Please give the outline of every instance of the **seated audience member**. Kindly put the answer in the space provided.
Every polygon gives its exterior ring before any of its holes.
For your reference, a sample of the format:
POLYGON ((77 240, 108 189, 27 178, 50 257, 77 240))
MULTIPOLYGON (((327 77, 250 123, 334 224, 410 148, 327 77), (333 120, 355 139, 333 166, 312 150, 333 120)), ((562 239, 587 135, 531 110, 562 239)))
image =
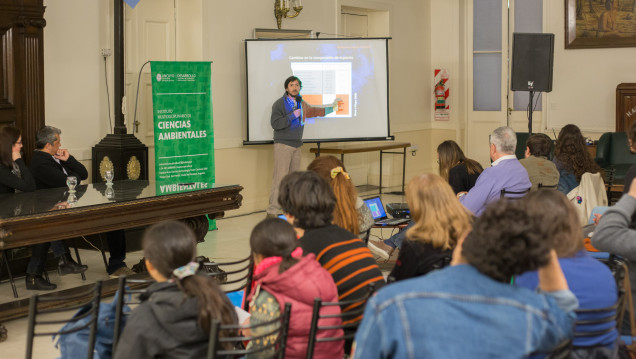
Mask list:
POLYGON ((411 180, 406 188, 406 198, 414 224, 406 232, 406 238, 401 247, 397 261, 390 275, 397 280, 401 280, 423 275, 447 265, 452 254, 452 250, 455 246, 459 238, 470 231, 472 216, 458 201, 451 188, 441 177, 433 174, 424 174, 411 180))
MULTIPOLYGON (((193 232, 185 224, 174 221, 167 221, 150 226, 144 233, 142 243, 146 266, 151 277, 156 280, 139 298, 143 301, 131 314, 123 331, 114 357, 123 359, 128 358, 204 358, 207 353, 210 326, 212 319, 220 320, 222 324, 237 324, 236 313, 230 301, 217 285, 214 279, 203 274, 197 275, 198 263, 194 262, 196 257, 196 240, 193 232)), ((225 336, 232 336, 232 333, 221 333, 225 336)))
POLYGON ((485 169, 479 177, 474 187, 469 192, 460 192, 458 195, 461 203, 478 217, 483 212, 488 204, 499 199, 503 189, 514 192, 521 192, 529 189, 531 185, 527 172, 517 159, 514 153, 516 148, 517 139, 516 134, 510 127, 498 127, 490 136, 490 157, 493 162, 490 167, 485 169))
MULTIPOLYGON (((440 176, 450 184, 455 194, 469 191, 475 184, 483 169, 479 163, 471 159, 466 158, 458 144, 450 139, 441 143, 437 149, 439 169, 440 176)), ((388 260, 394 249, 401 249, 403 241, 406 237, 406 230, 412 226, 413 222, 411 221, 408 226, 386 240, 369 242, 369 248, 376 254, 383 258, 388 260)))
MULTIPOLYGON (((382 274, 372 254, 363 241, 350 232, 332 223, 336 199, 328 183, 312 170, 304 172, 294 172, 286 176, 281 183, 278 200, 289 223, 293 225, 299 238, 300 246, 306 254, 311 253, 315 254, 317 260, 332 276, 337 287, 340 301, 362 298, 367 294, 368 284, 375 283, 375 288, 380 288, 385 282, 382 274)), ((343 313, 353 308, 343 307, 343 313)))
MULTIPOLYGON (((279 316, 286 303, 292 303, 288 335, 285 353, 285 358, 306 358, 314 299, 321 298, 323 302, 336 302, 338 297, 337 289, 331 276, 315 259, 315 255, 311 253, 304 257, 296 239, 296 233, 290 224, 280 219, 274 218, 264 220, 253 229, 250 239, 250 245, 255 265, 254 278, 256 286, 250 299, 250 317, 249 321, 252 325, 269 321, 279 316)), ((344 346, 342 341, 317 343, 314 349, 314 358, 342 358, 344 354, 344 346)), ((318 338, 343 336, 342 329, 332 329, 318 332, 318 338)), ((320 326, 336 326, 341 324, 340 317, 322 320, 320 326)), ((336 315, 340 313, 339 306, 323 307, 321 314, 336 315)), ((247 349, 258 349, 258 343, 252 341, 247 349)), ((257 357, 264 357, 269 353, 263 352, 257 357)), ((259 331, 252 331, 252 335, 259 336, 259 331)), ((272 328, 262 328, 268 331, 272 328)))
POLYGON ((555 253, 545 239, 549 234, 537 217, 525 209, 523 201, 503 201, 488 207, 475 222, 472 231, 465 239, 461 238, 454 250, 451 266, 424 276, 391 284, 382 289, 368 301, 362 322, 355 337, 355 358, 526 358, 530 353, 548 351, 572 336, 572 329, 575 318, 573 311, 577 305, 576 297, 569 291, 555 253), (539 269, 539 283, 542 293, 510 285, 510 278, 527 271, 539 269))
MULTIPOLYGON (((30 169, 36 183, 37 189, 66 187, 66 179, 70 176, 75 176, 78 182, 88 179, 88 172, 84 165, 74 158, 67 149, 61 149, 61 131, 55 127, 45 126, 36 132, 36 147, 31 162, 30 169)), ((72 259, 64 242, 60 241, 49 243, 39 244, 32 247, 32 255, 27 268, 27 274, 41 275, 49 248, 52 248, 54 255, 58 258, 60 275, 85 271, 87 266, 79 265, 72 259)), ((106 232, 106 235, 110 256, 107 272, 113 276, 135 274, 126 265, 124 261, 126 251, 124 230, 106 232)), ((31 278, 27 276, 27 289, 31 278)))
POLYGON ((555 149, 555 156, 553 160, 560 175, 558 186, 558 190, 566 195, 573 189, 579 185, 582 176, 584 172, 597 173, 601 171, 601 169, 588 152, 585 144, 585 140, 580 130, 576 125, 568 124, 561 129, 558 136, 555 149))
POLYGON ((597 249, 621 256, 626 259, 628 263, 632 294, 634 301, 634 307, 636 307, 636 230, 630 225, 636 213, 636 178, 631 182, 629 192, 621 197, 619 201, 605 212, 599 221, 591 240, 592 245, 597 249))
POLYGON ((336 197, 336 203, 333 215, 334 218, 333 223, 359 236, 364 239, 375 222, 368 207, 358 195, 356 189, 351 180, 342 162, 335 157, 331 156, 320 156, 313 160, 310 164, 307 169, 317 173, 330 184, 336 197))
MULTIPOLYGON (((548 236, 544 239, 551 243, 558 257, 569 288, 577 298, 579 303, 579 309, 587 310, 608 308, 614 305, 618 299, 615 281, 611 272, 606 265, 591 257, 584 248, 583 238, 576 210, 565 195, 557 191, 544 189, 529 194, 524 200, 528 207, 537 212, 543 226, 548 229, 548 236)), ((615 319, 602 324, 577 326, 576 331, 583 333, 614 328, 610 332, 595 336, 575 337, 573 341, 574 351, 572 358, 615 358, 618 349, 616 341, 618 336, 615 319)), ((516 277, 514 282, 517 286, 535 289, 538 285, 538 277, 536 272, 528 272, 516 277)), ((578 313, 577 321, 592 320, 599 317, 592 314, 578 313)))
MULTIPOLYGON (((68 150, 60 148, 60 130, 50 126, 45 126, 36 132, 36 148, 31 161, 30 170, 38 189, 61 187, 66 187, 66 177, 71 176, 77 177, 78 183, 88 177, 88 173, 85 167, 69 154, 68 150)), ((65 243, 59 240, 48 243, 35 244, 31 248, 32 255, 28 263, 26 271, 26 289, 31 290, 55 289, 55 285, 45 280, 42 276, 48 251, 50 247, 58 261, 58 272, 60 276, 72 273, 80 273, 87 270, 87 266, 78 264, 73 260, 65 243)))
POLYGON ((450 184, 455 194, 462 192, 468 192, 475 184, 479 176, 483 171, 482 166, 477 162, 471 159, 465 157, 464 153, 456 142, 451 140, 448 140, 441 143, 437 148, 439 171, 439 175, 450 184))
POLYGON ((36 189, 34 180, 21 155, 22 139, 20 130, 14 127, 8 126, 2 126, 0 130, 0 193, 30 192, 36 189))
POLYGON ((556 168, 555 164, 548 159, 552 146, 552 141, 546 134, 532 134, 528 139, 526 143, 525 159, 519 160, 528 173, 529 179, 532 184, 532 189, 537 190, 539 184, 545 186, 556 187, 559 181, 559 172, 556 168))

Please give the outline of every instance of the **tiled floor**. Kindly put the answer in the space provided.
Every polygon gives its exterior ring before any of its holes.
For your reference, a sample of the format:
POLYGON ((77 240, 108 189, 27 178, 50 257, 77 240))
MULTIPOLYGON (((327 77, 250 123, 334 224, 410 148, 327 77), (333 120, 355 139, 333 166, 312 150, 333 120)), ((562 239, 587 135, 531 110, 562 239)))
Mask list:
MULTIPOLYGON (((209 232, 204 243, 198 244, 198 254, 206 256, 220 261, 246 258, 249 254, 249 236, 253 227, 265 217, 264 211, 253 214, 222 219, 217 221, 218 230, 209 232)), ((0 358, 21 358, 25 356, 27 324, 26 318, 3 322, 8 330, 8 340, 0 344, 0 358)), ((86 273, 87 282, 107 278, 101 255, 98 251, 81 250, 81 257, 83 262, 90 266, 86 273)), ((56 358, 60 355, 52 340, 46 336, 35 339, 33 358, 43 359, 56 358)), ((65 289, 87 283, 82 281, 79 275, 68 275, 60 278, 54 271, 49 273, 51 282, 57 284, 59 289, 65 289)), ((1 283, 0 288, 0 303, 14 300, 9 283, 1 283)), ((395 231, 391 229, 373 229, 371 233, 372 238, 387 238, 395 231)), ((21 298, 27 298, 35 292, 25 290, 24 278, 20 278, 17 282, 18 292, 21 298)), ((127 253, 126 262, 130 265, 138 263, 143 254, 139 251, 127 253)), ((404 202, 404 197, 397 195, 382 195, 383 203, 396 202, 404 202)), ((385 274, 391 269, 397 255, 395 252, 389 262, 378 261, 385 274)), ((104 301, 110 301, 106 297, 104 301)))

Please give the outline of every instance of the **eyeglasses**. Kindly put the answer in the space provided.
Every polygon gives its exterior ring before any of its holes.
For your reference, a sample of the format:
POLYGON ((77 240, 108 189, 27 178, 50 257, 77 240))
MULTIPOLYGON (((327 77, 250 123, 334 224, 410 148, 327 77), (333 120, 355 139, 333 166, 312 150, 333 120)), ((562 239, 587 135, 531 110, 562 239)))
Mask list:
POLYGON ((22 145, 22 141, 16 141, 15 144, 17 144, 22 145))

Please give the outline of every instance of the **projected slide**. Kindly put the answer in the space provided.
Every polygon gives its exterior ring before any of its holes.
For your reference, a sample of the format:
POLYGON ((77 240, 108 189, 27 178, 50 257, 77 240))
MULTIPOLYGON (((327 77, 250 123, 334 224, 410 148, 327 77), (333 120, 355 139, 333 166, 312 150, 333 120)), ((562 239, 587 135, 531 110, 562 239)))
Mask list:
POLYGON ((389 137, 387 39, 356 39, 278 40, 246 40, 248 109, 247 114, 247 139, 244 143, 249 144, 268 143, 272 141, 273 133, 270 121, 272 104, 284 95, 284 80, 291 75, 297 76, 302 82, 301 94, 304 101, 315 106, 331 105, 338 98, 338 109, 324 117, 309 119, 305 122, 303 138, 305 142, 377 139, 385 139, 389 137))
POLYGON ((291 62, 291 68, 294 75, 301 79, 303 84, 302 95, 304 100, 313 105, 331 104, 336 98, 340 99, 337 112, 331 113, 326 117, 346 117, 352 114, 350 101, 351 95, 351 62, 291 62))

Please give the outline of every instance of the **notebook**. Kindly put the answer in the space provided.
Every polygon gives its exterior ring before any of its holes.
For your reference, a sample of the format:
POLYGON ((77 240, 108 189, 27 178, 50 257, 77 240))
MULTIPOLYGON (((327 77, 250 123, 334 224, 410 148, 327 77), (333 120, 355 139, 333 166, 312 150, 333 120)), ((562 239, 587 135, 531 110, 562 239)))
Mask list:
POLYGON ((364 200, 365 204, 367 205, 370 210, 373 217, 376 225, 389 226, 393 226, 408 222, 410 221, 410 219, 400 218, 388 218, 384 208, 384 206, 379 196, 375 196, 364 200))

